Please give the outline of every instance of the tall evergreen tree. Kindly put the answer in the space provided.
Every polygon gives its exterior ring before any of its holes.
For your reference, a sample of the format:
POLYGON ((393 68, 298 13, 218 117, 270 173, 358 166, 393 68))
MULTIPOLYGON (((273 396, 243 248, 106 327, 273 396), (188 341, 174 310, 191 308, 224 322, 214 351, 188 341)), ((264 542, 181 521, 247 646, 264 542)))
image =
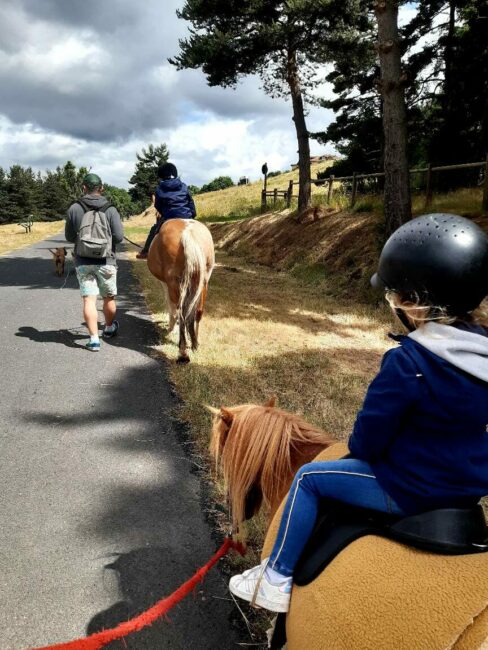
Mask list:
POLYGON ((0 223, 4 223, 9 221, 9 215, 7 203, 7 196, 8 198, 7 189, 7 174, 4 169, 0 166, 0 223))
POLYGON ((63 179, 59 166, 56 172, 48 171, 44 179, 42 189, 42 198, 41 209, 44 216, 48 219, 58 219, 63 218, 71 201, 67 186, 63 179))
POLYGON ((190 22, 193 28, 189 38, 180 41, 180 54, 170 61, 180 68, 202 68, 210 85, 235 86, 240 76, 258 73, 262 78, 265 91, 272 95, 292 99, 293 117, 298 143, 299 167, 299 210, 310 204, 310 146, 304 106, 307 93, 314 85, 313 66, 334 60, 334 51, 345 40, 350 39, 356 28, 364 27, 364 0, 212 0, 187 0, 178 16, 190 22))
POLYGON ((389 235, 399 227, 411 219, 410 180, 407 153, 407 132, 403 74, 401 68, 401 49, 398 31, 398 2, 394 0, 378 0, 375 4, 375 10, 378 26, 378 48, 381 72, 380 85, 383 109, 384 161, 385 182, 384 187, 384 207, 386 234, 389 235))
MULTIPOLYGON (((488 149, 488 115, 486 99, 488 95, 488 41, 486 37, 486 26, 488 22, 488 6, 485 0, 417 0, 414 4, 416 12, 413 18, 401 31, 407 114, 409 159, 412 166, 422 166, 429 162, 439 165, 453 163, 483 160, 488 149)), ((352 48, 327 79, 333 84, 337 98, 322 103, 336 112, 336 119, 325 132, 314 134, 321 142, 332 142, 346 158, 338 163, 336 175, 358 171, 376 171, 382 167, 384 146, 381 126, 382 102, 376 86, 380 73, 372 50, 367 56, 360 56, 362 47, 373 44, 375 37, 365 33, 352 48)), ((465 180, 460 174, 452 175, 445 174, 440 176, 442 184, 448 187, 465 180)))
POLYGON ((141 152, 136 154, 137 161, 134 173, 130 179, 129 184, 134 186, 129 189, 129 193, 133 201, 139 204, 140 209, 146 207, 152 194, 157 186, 158 179, 157 172, 160 165, 168 161, 169 152, 165 143, 159 145, 149 144, 147 148, 143 148, 141 152))
POLYGON ((39 189, 36 182, 36 178, 31 168, 24 168, 19 165, 13 165, 10 169, 6 184, 7 202, 7 209, 9 213, 9 221, 21 221, 31 215, 35 217, 39 217, 39 206, 40 202, 39 189))

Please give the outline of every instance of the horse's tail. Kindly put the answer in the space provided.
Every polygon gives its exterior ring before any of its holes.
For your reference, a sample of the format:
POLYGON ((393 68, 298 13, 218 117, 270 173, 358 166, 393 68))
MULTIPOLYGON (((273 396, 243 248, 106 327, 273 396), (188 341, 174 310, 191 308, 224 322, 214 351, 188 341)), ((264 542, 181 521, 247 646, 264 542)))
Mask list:
POLYGON ((204 251, 195 238, 191 227, 186 227, 183 232, 181 241, 184 252, 185 264, 180 286, 180 301, 178 307, 178 315, 181 323, 186 327, 192 342, 192 349, 196 350, 198 346, 198 338, 195 326, 197 310, 201 299, 206 279, 206 259, 204 251))

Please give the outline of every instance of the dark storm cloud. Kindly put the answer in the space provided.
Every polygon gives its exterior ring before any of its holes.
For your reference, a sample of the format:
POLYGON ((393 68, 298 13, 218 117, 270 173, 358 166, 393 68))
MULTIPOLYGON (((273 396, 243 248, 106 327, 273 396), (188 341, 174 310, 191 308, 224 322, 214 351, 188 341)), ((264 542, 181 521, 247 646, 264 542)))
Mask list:
POLYGON ((144 4, 129 0, 86 0, 82 2, 61 0, 2 0, 0 7, 0 21, 4 26, 0 34, 0 112, 17 124, 29 122, 46 129, 91 141, 110 141, 139 136, 157 128, 171 128, 185 121, 191 112, 209 112, 225 118, 252 118, 261 115, 286 114, 290 110, 286 104, 266 98, 257 79, 248 79, 235 91, 208 87, 201 71, 178 71, 166 61, 178 52, 178 39, 186 33, 187 25, 176 17, 176 8, 182 5, 182 0, 145 0, 144 4))
POLYGON ((93 0, 72 1, 60 0, 21 0, 21 4, 26 12, 33 17, 56 23, 77 26, 89 26, 101 33, 112 30, 119 25, 134 22, 144 9, 144 5, 136 2, 107 1, 93 0))

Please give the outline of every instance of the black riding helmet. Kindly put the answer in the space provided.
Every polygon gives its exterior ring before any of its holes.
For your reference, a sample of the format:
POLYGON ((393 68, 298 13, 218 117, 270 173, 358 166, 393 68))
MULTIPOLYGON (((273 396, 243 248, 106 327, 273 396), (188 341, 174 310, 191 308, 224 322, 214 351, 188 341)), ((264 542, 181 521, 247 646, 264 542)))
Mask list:
POLYGON ((415 300, 417 296, 421 303, 445 308, 448 313, 454 316, 462 316, 476 308, 488 294, 488 237, 474 222, 456 215, 439 213, 421 216, 403 225, 393 233, 384 246, 380 258, 377 272, 371 279, 372 287, 397 291, 405 299, 415 300))
POLYGON ((178 175, 177 169, 175 165, 168 162, 163 164, 158 167, 158 177, 163 180, 168 179, 172 177, 176 178, 178 175))

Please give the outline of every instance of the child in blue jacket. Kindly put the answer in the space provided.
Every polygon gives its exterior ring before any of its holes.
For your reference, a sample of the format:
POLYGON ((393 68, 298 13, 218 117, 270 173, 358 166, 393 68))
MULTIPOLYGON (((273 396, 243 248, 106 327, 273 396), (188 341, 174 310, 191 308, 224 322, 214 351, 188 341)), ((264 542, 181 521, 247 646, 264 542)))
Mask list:
POLYGON ((171 163, 165 163, 158 168, 159 185, 155 193, 155 208, 159 215, 157 221, 152 227, 149 233, 143 248, 136 256, 139 259, 146 259, 150 245, 165 221, 174 218, 188 219, 196 217, 196 210, 194 201, 186 185, 178 177, 177 167, 171 163))
POLYGON ((270 556, 259 566, 231 578, 229 587, 232 593, 250 602, 257 587, 256 605, 277 612, 288 611, 294 569, 314 527, 320 500, 325 497, 373 510, 405 516, 439 508, 474 506, 488 491, 488 328, 482 325, 488 322, 479 305, 488 294, 488 236, 469 220, 450 214, 433 214, 420 217, 399 228, 385 244, 372 285, 385 291, 389 304, 410 332, 407 336, 394 337, 401 345, 385 354, 378 374, 369 387, 349 441, 350 456, 336 461, 307 463, 297 472, 285 505, 276 541, 270 556))

